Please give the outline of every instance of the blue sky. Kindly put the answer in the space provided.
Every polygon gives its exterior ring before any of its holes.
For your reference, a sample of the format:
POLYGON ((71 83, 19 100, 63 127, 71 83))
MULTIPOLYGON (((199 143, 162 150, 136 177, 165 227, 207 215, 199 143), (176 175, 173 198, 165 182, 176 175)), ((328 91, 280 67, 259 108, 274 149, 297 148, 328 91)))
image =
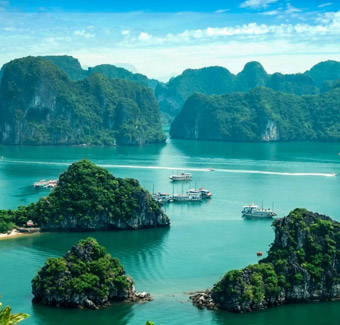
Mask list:
POLYGON ((100 1, 32 0, 0 0, 0 65, 18 57, 34 55, 66 54, 76 56, 84 67, 104 63, 133 65, 137 71, 154 78, 165 80, 180 73, 187 68, 197 68, 213 65, 223 66, 235 73, 241 70, 246 62, 253 60, 260 61, 268 72, 280 71, 286 73, 303 72, 315 63, 329 59, 340 60, 340 1, 304 0, 276 0, 190 1, 179 0, 165 1, 156 0, 142 1, 104 0, 100 1))

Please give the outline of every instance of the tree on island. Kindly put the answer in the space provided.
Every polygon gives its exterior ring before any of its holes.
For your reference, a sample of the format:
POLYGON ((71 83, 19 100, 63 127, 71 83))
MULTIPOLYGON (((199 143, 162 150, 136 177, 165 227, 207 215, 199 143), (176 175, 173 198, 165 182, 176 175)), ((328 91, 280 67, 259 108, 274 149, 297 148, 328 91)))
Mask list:
POLYGON ((143 189, 136 179, 115 177, 106 170, 85 159, 72 164, 64 173, 60 175, 57 187, 46 197, 40 198, 38 202, 32 203, 25 207, 20 207, 16 210, 0 210, 0 223, 12 223, 18 225, 26 224, 28 220, 32 220, 36 226, 40 226, 42 230, 51 231, 75 231, 98 230, 135 229, 169 226, 170 221, 161 208, 160 204, 153 199, 148 191, 143 189))
POLYGON ((199 308, 222 309, 239 313, 265 309, 271 307, 289 303, 340 300, 340 223, 335 221, 328 217, 302 209, 294 209, 287 217, 273 221, 275 239, 266 258, 260 260, 258 264, 248 266, 240 270, 232 270, 226 273, 223 278, 214 285, 212 290, 192 296, 193 303, 199 308))
POLYGON ((32 290, 34 297, 33 301, 42 304, 60 307, 97 309, 99 307, 106 306, 115 301, 143 301, 152 300, 149 294, 145 293, 138 293, 135 291, 133 279, 129 276, 125 274, 125 270, 118 259, 111 257, 103 246, 100 246, 94 238, 87 238, 80 241, 67 252, 63 257, 55 258, 49 258, 32 281, 32 290))

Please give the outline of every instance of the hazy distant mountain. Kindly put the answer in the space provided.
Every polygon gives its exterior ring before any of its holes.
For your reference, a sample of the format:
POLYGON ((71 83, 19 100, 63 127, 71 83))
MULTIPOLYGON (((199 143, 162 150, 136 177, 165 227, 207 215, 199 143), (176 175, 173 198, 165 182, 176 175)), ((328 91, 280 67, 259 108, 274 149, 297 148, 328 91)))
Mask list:
POLYGON ((172 79, 167 83, 156 88, 155 94, 160 106, 160 110, 171 116, 175 116, 181 108, 188 97, 192 94, 196 92, 209 95, 214 94, 223 94, 235 92, 244 92, 259 86, 264 86, 275 90, 298 95, 307 94, 313 95, 330 89, 329 81, 340 80, 340 62, 334 61, 328 61, 317 64, 310 70, 304 73, 292 74, 287 74, 275 73, 271 75, 266 72, 260 63, 256 62, 251 62, 247 63, 242 71, 236 75, 232 74, 226 69, 222 67, 211 67, 199 69, 190 69, 186 70, 180 75, 172 79))
POLYGON ((256 88, 244 93, 240 92, 222 95, 212 95, 194 94, 188 98, 182 109, 171 124, 170 135, 175 138, 223 141, 318 141, 340 141, 340 87, 336 88, 320 95, 298 95, 279 92, 266 88, 256 88))
POLYGON ((124 68, 113 65, 108 64, 104 64, 93 67, 88 68, 88 70, 83 70, 77 58, 70 56, 46 56, 40 57, 46 60, 50 61, 67 74, 72 80, 76 81, 81 80, 94 73, 98 72, 112 79, 124 79, 137 82, 145 86, 155 89, 159 81, 153 79, 149 79, 144 75, 137 73, 133 73, 124 68))
POLYGON ((322 86, 323 82, 331 80, 336 80, 340 79, 340 62, 336 61, 328 60, 329 61, 321 62, 319 63, 314 66, 308 71, 305 72, 305 74, 310 76, 313 80, 315 82, 316 86, 320 88, 322 86))
MULTIPOLYGON (((119 79, 111 79, 99 73, 94 73, 82 80, 76 82, 71 80, 62 70, 48 60, 34 57, 28 57, 21 59, 13 60, 4 66, 2 81, 0 87, 0 144, 9 144, 45 145, 50 144, 98 144, 111 145, 115 143, 123 145, 134 145, 147 143, 160 142, 166 140, 161 128, 158 106, 151 89, 145 87, 135 82, 119 79)), ((77 60, 68 59, 58 61, 61 65, 76 77, 80 75, 81 70, 77 68, 77 60)))

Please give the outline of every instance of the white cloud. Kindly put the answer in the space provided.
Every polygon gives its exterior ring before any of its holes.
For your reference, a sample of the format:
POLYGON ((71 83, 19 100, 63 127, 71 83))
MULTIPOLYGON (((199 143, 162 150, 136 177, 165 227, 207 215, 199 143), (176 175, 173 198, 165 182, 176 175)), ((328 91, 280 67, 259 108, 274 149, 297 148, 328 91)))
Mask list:
POLYGON ((89 32, 85 29, 81 30, 76 30, 74 31, 74 35, 79 36, 81 36, 87 38, 93 38, 95 35, 94 34, 89 32))
MULTIPOLYGON (((152 45, 157 46, 171 45, 176 46, 180 44, 189 44, 198 42, 229 41, 237 40, 241 43, 258 39, 259 41, 266 40, 270 42, 279 38, 288 39, 293 43, 303 41, 311 37, 319 37, 321 41, 324 37, 336 35, 340 33, 340 11, 336 13, 327 13, 320 15, 317 19, 317 24, 297 23, 293 24, 289 23, 275 24, 264 24, 252 23, 227 27, 209 27, 204 29, 186 30, 177 34, 169 33, 162 36, 152 35, 145 32, 140 33, 138 39, 134 38, 125 43, 119 45, 128 47, 134 45, 137 40, 143 41, 148 40, 148 46, 152 45)), ((291 9, 291 13, 299 12, 291 9)))
POLYGON ((325 3, 318 5, 318 8, 322 8, 333 5, 333 3, 329 2, 327 3, 325 3))
MULTIPOLYGON (((299 15, 308 18, 307 22, 294 20, 290 21, 273 19, 265 19, 266 23, 262 23, 263 17, 258 13, 243 15, 248 17, 244 23, 233 23, 234 19, 226 20, 223 14, 210 13, 188 14, 155 14, 150 16, 135 14, 53 14, 0 13, 0 65, 18 57, 30 55, 72 55, 78 58, 85 67, 104 63, 127 62, 132 64, 142 73, 155 78, 181 73, 185 68, 197 68, 214 65, 225 66, 233 72, 238 72, 247 61, 256 60, 264 64, 268 72, 278 71, 288 73, 303 71, 320 61, 329 59, 340 60, 340 11, 320 13, 296 12, 284 2, 284 6, 273 9, 280 13, 290 8, 291 15, 299 15), (126 37, 121 35, 125 30, 130 32, 126 37)), ((239 18, 230 13, 230 18, 239 18)))
POLYGON ((230 9, 219 9, 214 12, 216 13, 224 13, 230 11, 230 9))
POLYGON ((276 10, 272 10, 274 11, 267 11, 260 13, 263 15, 267 15, 272 16, 280 14, 280 11, 276 10))
POLYGON ((125 35, 129 35, 130 31, 128 30, 123 30, 122 29, 121 34, 125 36, 125 35))
POLYGON ((139 35, 138 39, 143 41, 145 40, 149 40, 151 38, 151 34, 150 36, 149 34, 145 32, 141 32, 139 35))
POLYGON ((265 8, 272 3, 274 3, 278 1, 279 0, 246 0, 240 4, 240 7, 244 8, 248 8, 255 9, 265 8))
POLYGON ((287 7, 285 11, 283 11, 287 14, 291 14, 301 12, 302 10, 293 6, 289 3, 287 3, 287 7))

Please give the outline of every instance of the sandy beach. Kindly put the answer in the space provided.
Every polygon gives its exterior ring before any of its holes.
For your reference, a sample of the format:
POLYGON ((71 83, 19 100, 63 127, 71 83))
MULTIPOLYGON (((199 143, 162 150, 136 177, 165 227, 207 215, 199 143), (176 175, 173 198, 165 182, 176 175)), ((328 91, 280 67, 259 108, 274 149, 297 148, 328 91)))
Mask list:
POLYGON ((20 232, 15 229, 11 230, 10 232, 6 233, 0 233, 0 240, 10 238, 21 236, 24 234, 20 232))
POLYGON ((35 234, 39 233, 39 231, 25 232, 21 232, 16 229, 14 229, 7 233, 0 233, 0 240, 10 239, 11 238, 15 238, 23 236, 35 234))

